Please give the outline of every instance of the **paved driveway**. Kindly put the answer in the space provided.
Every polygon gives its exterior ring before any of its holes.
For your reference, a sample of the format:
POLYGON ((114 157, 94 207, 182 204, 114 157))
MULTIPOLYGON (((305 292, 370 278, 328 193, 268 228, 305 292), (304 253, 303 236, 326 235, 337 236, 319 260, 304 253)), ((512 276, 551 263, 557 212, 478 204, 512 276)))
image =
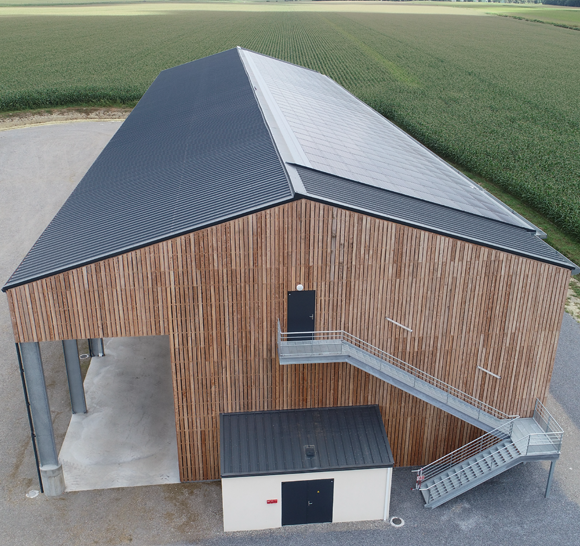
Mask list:
MULTIPOLYGON (((540 462, 520 465, 435 510, 424 510, 419 494, 411 490, 414 478, 408 469, 395 469, 392 499, 392 514, 404 518, 405 526, 396 529, 383 522, 315 525, 260 532, 224 535, 221 529, 221 495, 219 482, 154 486, 70 493, 58 499, 26 498, 27 491, 38 487, 6 299, 0 294, 0 546, 27 545, 160 545, 164 544, 253 545, 335 544, 354 545, 463 545, 468 544, 527 545, 580 545, 580 401, 579 378, 580 326, 566 314, 548 406, 567 432, 562 457, 558 464, 552 498, 543 499, 548 465, 540 462)), ((85 122, 0 131, 0 257, 0 281, 6 280, 118 127, 120 122, 85 122)), ((41 344, 57 441, 59 449, 71 416, 60 343, 41 344)))

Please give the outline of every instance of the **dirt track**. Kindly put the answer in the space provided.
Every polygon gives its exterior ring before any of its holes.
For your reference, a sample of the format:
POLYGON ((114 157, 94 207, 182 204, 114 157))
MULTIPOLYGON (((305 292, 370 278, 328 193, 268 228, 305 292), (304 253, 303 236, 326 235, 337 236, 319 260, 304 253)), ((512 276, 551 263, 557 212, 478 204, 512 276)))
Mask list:
POLYGON ((67 108, 65 109, 49 109, 0 114, 0 131, 9 129, 33 126, 47 124, 67 123, 79 121, 95 121, 118 120, 124 119, 128 116, 132 109, 128 108, 67 108))

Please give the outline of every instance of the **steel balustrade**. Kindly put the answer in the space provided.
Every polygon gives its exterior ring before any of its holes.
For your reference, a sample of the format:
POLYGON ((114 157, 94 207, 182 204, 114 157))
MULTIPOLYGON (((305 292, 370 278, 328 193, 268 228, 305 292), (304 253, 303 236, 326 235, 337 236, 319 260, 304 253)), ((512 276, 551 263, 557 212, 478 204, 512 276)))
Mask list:
POLYGON ((513 424, 517 417, 503 424, 499 427, 433 462, 417 471, 417 484, 416 488, 419 489, 422 483, 446 471, 459 464, 468 460, 475 455, 484 451, 510 438, 513 430, 513 424))
POLYGON ((503 443, 513 435, 514 424, 519 418, 514 419, 492 431, 417 471, 417 480, 416 489, 423 492, 427 505, 433 498, 432 490, 442 488, 447 492, 451 492, 457 488, 453 481, 458 482, 460 487, 517 459, 529 456, 545 455, 550 456, 559 455, 564 431, 539 400, 536 400, 533 418, 543 432, 530 433, 514 441, 507 443, 495 451, 460 468, 456 468, 461 464, 488 450, 494 446, 503 443), (430 486, 424 487, 424 483, 454 468, 457 469, 435 481, 430 486), (504 464, 498 464, 495 457, 499 456, 504 460, 504 464), (488 470, 483 467, 483 463, 487 464, 488 470))
MULTIPOLYGON (((466 403, 479 411, 501 420, 512 419, 518 416, 507 414, 444 382, 431 375, 343 330, 327 331, 295 332, 282 332, 279 319, 277 337, 280 357, 288 357, 292 356, 305 357, 309 355, 316 356, 328 354, 323 349, 327 342, 337 341, 355 349, 359 349, 409 374, 413 377, 437 388, 445 393, 466 403), (304 350, 313 344, 322 350, 318 352, 314 351, 307 352, 304 350), (308 340, 297 340, 291 338, 300 335, 308 336, 308 340)), ((388 371, 367 362, 371 366, 388 373, 388 371)), ((341 354, 351 355, 341 347, 341 354)), ((417 385, 413 384, 409 386, 415 387, 417 385)))
MULTIPOLYGON (((279 355, 281 359, 337 356, 354 358, 388 375, 394 376, 394 371, 386 366, 394 367, 408 374, 412 382, 407 384, 417 390, 425 391, 426 387, 417 382, 423 382, 438 389, 447 395, 447 403, 452 403, 452 397, 471 406, 478 411, 478 415, 487 414, 504 421, 500 426, 432 463, 418 470, 416 489, 422 491, 428 504, 432 496, 432 489, 437 488, 440 502, 443 495, 438 490, 442 487, 447 494, 469 483, 477 482, 482 477, 504 467, 513 466, 513 461, 527 456, 534 457, 544 455, 550 458, 559 455, 562 443, 563 430, 540 401, 536 401, 533 419, 522 419, 516 415, 508 415, 398 358, 343 330, 298 332, 282 332, 278 319, 277 339, 279 355), (517 421, 529 423, 533 420, 542 432, 532 432, 514 440, 514 426, 517 421), (495 446, 499 448, 476 460, 477 456, 489 450, 495 446), (472 460, 469 464, 460 468, 457 466, 472 460), (436 478, 446 472, 450 472, 446 477, 436 478), (429 481, 434 481, 428 486, 423 485, 429 481)), ((518 432, 522 433, 522 426, 518 425, 518 432)))

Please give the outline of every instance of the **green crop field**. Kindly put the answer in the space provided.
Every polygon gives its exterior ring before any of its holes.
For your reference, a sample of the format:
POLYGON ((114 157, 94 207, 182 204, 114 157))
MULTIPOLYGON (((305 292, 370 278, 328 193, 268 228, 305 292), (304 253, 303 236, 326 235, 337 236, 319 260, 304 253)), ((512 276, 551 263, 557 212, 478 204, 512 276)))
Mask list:
POLYGON ((486 16, 483 9, 466 9, 447 6, 338 5, 317 4, 235 5, 138 4, 51 8, 0 8, 0 111, 78 104, 126 104, 138 100, 160 70, 239 45, 323 72, 391 119, 442 156, 486 178, 528 203, 580 241, 580 32, 503 17, 486 16))

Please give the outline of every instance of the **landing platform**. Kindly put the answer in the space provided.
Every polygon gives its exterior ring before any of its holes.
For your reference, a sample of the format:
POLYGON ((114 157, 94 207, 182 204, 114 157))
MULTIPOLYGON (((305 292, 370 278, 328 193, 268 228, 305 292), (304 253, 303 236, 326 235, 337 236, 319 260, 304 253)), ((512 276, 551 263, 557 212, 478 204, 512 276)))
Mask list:
POLYGON ((116 338, 105 340, 105 357, 93 357, 84 382, 88 413, 73 415, 60 452, 67 491, 73 491, 163 484, 180 482, 179 475, 169 345, 167 336, 152 337, 116 338))
POLYGON ((560 450, 560 445, 554 445, 554 435, 546 433, 533 418, 523 418, 515 420, 514 424, 511 439, 518 447, 520 450, 527 449, 528 456, 539 456, 537 457, 558 455, 560 450), (527 442, 525 438, 532 435, 527 442))

